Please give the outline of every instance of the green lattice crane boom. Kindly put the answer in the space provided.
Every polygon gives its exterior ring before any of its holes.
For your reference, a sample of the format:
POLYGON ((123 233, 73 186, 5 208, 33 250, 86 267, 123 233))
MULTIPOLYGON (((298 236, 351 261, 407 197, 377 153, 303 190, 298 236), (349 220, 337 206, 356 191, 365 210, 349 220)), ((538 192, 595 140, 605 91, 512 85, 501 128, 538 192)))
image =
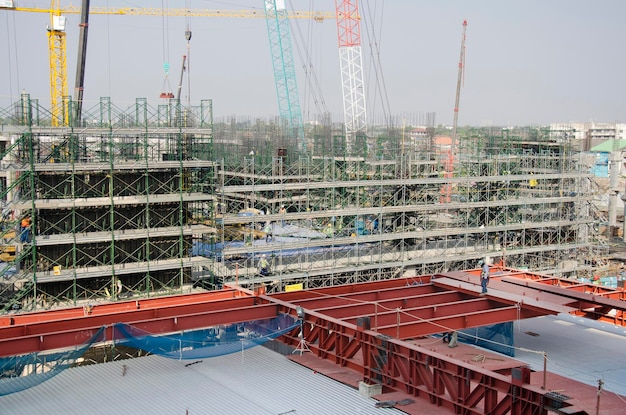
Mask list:
POLYGON ((276 87, 279 110, 281 121, 285 123, 290 131, 288 135, 294 142, 299 150, 304 149, 304 138, 303 119, 300 104, 291 41, 291 36, 289 22, 289 16, 285 7, 284 0, 264 0, 267 26, 276 87))
MULTIPOLYGON (((81 14, 81 7, 72 5, 65 7, 60 7, 60 0, 51 0, 51 8, 27 7, 20 7, 10 0, 0 1, 0 10, 6 10, 22 12, 43 13, 50 14, 51 23, 48 29, 50 64, 50 80, 52 121, 54 126, 69 125, 69 111, 66 98, 68 94, 67 82, 65 20, 64 16, 68 14, 81 14)), ((112 15, 131 16, 142 15, 146 16, 189 17, 259 18, 266 18, 266 14, 255 10, 222 10, 171 8, 89 7, 89 15, 112 15)), ((312 19, 319 22, 335 18, 335 12, 313 11, 294 11, 287 13, 286 17, 300 19, 312 19)))

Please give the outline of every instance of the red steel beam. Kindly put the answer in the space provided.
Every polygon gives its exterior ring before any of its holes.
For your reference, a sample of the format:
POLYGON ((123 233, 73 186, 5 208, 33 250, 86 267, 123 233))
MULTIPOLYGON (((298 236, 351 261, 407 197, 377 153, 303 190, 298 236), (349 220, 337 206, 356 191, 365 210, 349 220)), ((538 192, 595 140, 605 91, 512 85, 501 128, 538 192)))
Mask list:
MULTIPOLYGON (((240 297, 248 295, 243 291, 232 289, 223 289, 225 290, 214 291, 206 293, 185 294, 173 296, 153 298, 102 304, 97 304, 90 307, 89 315, 122 313, 132 310, 143 309, 156 309, 165 307, 178 305, 203 303, 240 297)), ((4 326, 37 323, 45 321, 52 321, 64 319, 70 319, 84 316, 87 312, 88 307, 74 307, 55 310, 48 310, 40 312, 13 314, 9 314, 0 316, 0 327, 4 326)))
MULTIPOLYGON (((472 308, 477 307, 488 308, 488 304, 489 300, 485 298, 470 298, 462 299, 458 298, 447 298, 447 301, 443 301, 434 303, 418 301, 409 301, 414 299, 397 299, 373 303, 359 303, 327 307, 317 307, 313 309, 326 315, 344 320, 354 318, 365 316, 371 316, 372 320, 376 316, 382 316, 391 313, 395 314, 397 310, 407 311, 420 309, 429 310, 433 313, 443 310, 454 305, 459 305, 463 308, 472 308), (416 307, 417 304, 425 304, 420 307, 416 307), (484 307, 478 304, 485 303, 484 307)), ((309 308, 308 304, 304 303, 303 308, 309 308)), ((441 296, 437 299, 444 300, 441 296)))
MULTIPOLYGON (((427 319, 408 321, 398 323, 379 326, 377 332, 400 339, 407 339, 426 336, 430 334, 451 331, 456 331, 476 327, 514 321, 519 317, 519 309, 515 306, 510 306, 504 308, 471 312, 465 312, 461 314, 445 316, 427 319)), ((409 316, 404 320, 410 320, 412 316, 408 312, 409 316)), ((544 314, 538 314, 533 316, 538 316, 544 314)))
POLYGON ((578 301, 582 301, 588 304, 606 305, 615 308, 622 309, 626 309, 626 300, 614 297, 623 296, 623 292, 613 290, 611 293, 606 290, 606 286, 602 292, 596 292, 594 288, 600 288, 591 284, 569 284, 565 283, 555 284, 545 284, 541 281, 523 279, 515 277, 501 278, 502 281, 513 284, 532 288, 541 291, 545 291, 578 301))
MULTIPOLYGON (((302 303, 306 309, 318 309, 331 317, 336 316, 353 322, 360 317, 368 316, 383 334, 395 334, 402 338, 418 337, 443 331, 454 330, 542 315, 541 311, 531 309, 506 307, 502 303, 491 300, 475 299, 466 294, 437 287, 432 284, 412 285, 413 279, 399 279, 344 286, 329 287, 322 289, 274 295, 275 302, 286 298, 293 303, 292 308, 302 303), (403 310, 399 318, 397 309, 403 310)), ((82 308, 67 309, 49 312, 9 316, 3 318, 4 326, 0 326, 0 340, 12 339, 50 335, 54 334, 55 338, 63 338, 62 332, 73 333, 89 330, 83 335, 78 336, 76 342, 65 340, 54 343, 72 345, 78 344, 91 334, 92 328, 110 325, 116 322, 132 324, 142 321, 154 321, 149 327, 149 332, 160 333, 176 327, 170 322, 182 316, 221 310, 230 307, 250 307, 256 300, 252 297, 240 297, 249 294, 233 289, 197 295, 189 295, 116 303, 96 306, 88 313, 82 308)), ((6 355, 19 349, 16 347, 2 351, 6 355)), ((187 328, 197 328, 199 323, 192 323, 187 328)), ((256 318, 251 311, 248 320, 256 318)), ((41 341, 39 347, 46 342, 41 341)), ((67 334, 68 339, 73 335, 67 334)))
MULTIPOLYGON (((490 371, 402 340, 312 311, 307 310, 304 319, 302 338, 306 340, 309 350, 317 356, 339 365, 360 371, 366 383, 383 385, 383 394, 393 390, 402 392, 427 400, 434 405, 448 408, 454 413, 469 415, 489 414, 500 415, 510 414, 521 415, 545 415, 550 407, 563 408, 571 405, 567 402, 555 402, 553 396, 538 387, 513 381, 512 376, 490 371)), ((281 337, 284 342, 296 347, 301 340, 298 330, 281 337)), ((293 304, 281 303, 278 312, 291 312, 293 304)))
MULTIPOLYGON (((505 310, 501 317, 494 319, 505 323, 510 316, 511 305, 496 302, 483 297, 460 301, 438 304, 434 306, 407 307, 399 299, 396 308, 393 303, 382 306, 375 304, 361 304, 327 308, 319 308, 314 310, 328 316, 352 323, 365 316, 369 317, 372 330, 391 325, 416 323, 424 326, 429 321, 441 320, 453 316, 487 313, 496 313, 500 310, 505 310)), ((547 313, 540 313, 527 308, 514 306, 517 315, 514 319, 535 317, 547 313)), ((426 334, 448 331, 446 327, 439 327, 440 322, 434 329, 426 334)))
MULTIPOLYGON (((576 310, 566 304, 570 302, 566 298, 546 293, 542 293, 536 290, 530 290, 508 284, 496 279, 489 283, 489 291, 485 296, 506 304, 516 304, 521 307, 535 310, 540 313, 547 314, 556 314, 564 312, 571 312, 576 310)), ((478 283, 465 275, 461 277, 459 275, 450 277, 445 276, 433 280, 433 284, 441 286, 446 288, 465 292, 471 295, 479 295, 481 289, 478 283)))
MULTIPOLYGON (((510 376, 480 368, 407 342, 401 339, 420 337, 432 333, 491 324, 551 312, 536 305, 525 309, 523 304, 508 304, 501 299, 485 298, 472 299, 467 293, 453 294, 441 287, 424 287, 407 285, 406 280, 386 280, 386 281, 266 296, 234 298, 229 300, 210 300, 204 303, 171 305, 161 308, 130 310, 73 317, 67 320, 60 318, 41 322, 0 327, 0 356, 78 345, 87 340, 104 325, 108 340, 114 337, 112 324, 123 321, 149 333, 164 333, 274 317, 282 313, 294 315, 299 304, 320 308, 320 312, 305 306, 303 337, 299 337, 300 327, 280 338, 287 344, 296 347, 304 338, 311 352, 338 365, 360 370, 366 383, 381 383, 384 389, 402 391, 467 415, 490 413, 496 415, 544 415, 552 402, 546 392, 530 385, 513 382, 510 376), (364 306, 363 299, 379 298, 394 304, 403 300, 402 293, 409 294, 403 309, 384 312, 376 330, 369 330, 362 319, 357 326, 357 317, 373 317, 366 314, 360 316, 354 311, 364 306), (447 299, 446 303, 438 305, 432 303, 437 299, 447 299), (334 317, 331 313, 342 315, 345 320, 334 317), (345 297, 338 303, 337 296, 345 297)), ((371 310, 372 304, 365 303, 364 311, 371 310)), ((568 406, 568 402, 557 402, 561 406, 568 406)))
MULTIPOLYGON (((392 288, 380 291, 373 291, 353 293, 348 293, 334 296, 326 295, 309 298, 292 299, 288 301, 310 309, 319 309, 323 307, 329 307, 356 304, 375 303, 382 304, 387 301, 400 300, 414 304, 436 304, 469 298, 468 296, 459 292, 445 289, 431 285, 418 287, 404 287, 392 288)), ((275 297, 284 300, 284 298, 279 295, 275 297)))
POLYGON ((297 291, 275 294, 271 296, 287 302, 297 303, 305 299, 331 297, 346 295, 350 295, 363 292, 377 292, 389 289, 395 289, 400 288, 409 289, 422 287, 425 290, 432 290, 437 288, 430 286, 430 276, 423 276, 419 277, 403 278, 385 280, 354 284, 333 286, 302 291, 297 291))
POLYGON ((106 339, 113 339, 113 324, 118 323, 129 324, 148 333, 158 334, 197 329, 213 326, 276 317, 278 308, 273 304, 256 305, 254 298, 242 298, 238 299, 218 301, 209 303, 173 306, 161 309, 137 310, 121 313, 79 317, 69 320, 48 321, 25 325, 0 327, 0 357, 77 346, 87 342, 101 327, 106 326, 106 339))
MULTIPOLYGON (((583 293, 587 293, 606 298, 623 301, 626 300, 626 291, 622 290, 590 283, 584 283, 577 280, 562 278, 534 273, 526 272, 520 270, 496 268, 496 272, 492 273, 497 278, 501 278, 510 277, 516 279, 527 281, 532 281, 539 284, 547 286, 552 286, 564 288, 571 291, 575 291, 583 293)), ((466 272, 478 275, 475 270, 466 272)))
POLYGON ((555 294, 571 299, 568 305, 577 309, 571 313, 592 319, 606 322, 626 328, 626 301, 612 298, 613 296, 599 295, 594 292, 582 291, 577 287, 558 285, 550 285, 530 280, 524 280, 515 277, 511 278, 503 278, 502 281, 509 283, 555 294))

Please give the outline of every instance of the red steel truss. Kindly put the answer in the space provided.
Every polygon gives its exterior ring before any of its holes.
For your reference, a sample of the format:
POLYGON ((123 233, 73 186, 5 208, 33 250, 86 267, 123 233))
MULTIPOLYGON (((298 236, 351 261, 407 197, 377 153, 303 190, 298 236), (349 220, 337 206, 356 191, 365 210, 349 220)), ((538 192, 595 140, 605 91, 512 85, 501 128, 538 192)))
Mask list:
MULTIPOLYGON (((525 298, 548 298, 550 302, 573 308, 569 313, 620 326, 626 327, 626 291, 589 283, 582 283, 577 280, 559 278, 533 273, 503 268, 496 268, 492 274, 491 286, 501 292, 522 294, 525 298)), ((456 272, 444 274, 460 281, 476 281, 479 274, 479 269, 466 272, 456 272)))
POLYGON ((580 313, 596 317, 605 312, 622 316, 614 320, 623 323, 623 301, 613 294, 599 295, 563 282, 558 284, 517 271, 495 268, 487 295, 479 295, 478 270, 433 275, 265 295, 262 289, 253 292, 235 287, 213 292, 98 305, 36 313, 0 316, 0 357, 80 345, 105 325, 107 339, 113 339, 112 325, 121 321, 151 333, 166 333, 274 317, 284 312, 302 319, 302 327, 280 338, 285 343, 296 348, 304 338, 308 347, 315 356, 362 373, 364 382, 381 384, 388 391, 395 390, 415 396, 459 414, 483 414, 542 415, 552 408, 567 407, 570 414, 583 414, 560 397, 526 382, 526 367, 509 367, 489 370, 421 346, 420 340, 431 334, 453 331, 561 312, 580 313))

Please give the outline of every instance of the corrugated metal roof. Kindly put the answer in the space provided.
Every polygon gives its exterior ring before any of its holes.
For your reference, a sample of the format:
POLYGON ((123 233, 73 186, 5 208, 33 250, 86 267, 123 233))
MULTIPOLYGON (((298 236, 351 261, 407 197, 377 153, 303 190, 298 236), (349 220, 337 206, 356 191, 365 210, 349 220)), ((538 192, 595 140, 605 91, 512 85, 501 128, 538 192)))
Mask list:
MULTIPOLYGON (((604 389, 626 397, 626 361, 623 356, 626 345, 626 329, 609 324, 567 314, 561 314, 557 316, 545 316, 516 322, 517 328, 515 346, 535 351, 546 351, 548 356, 547 370, 592 386, 597 386, 599 378, 604 381, 604 389)), ((543 358, 541 354, 517 350, 515 358, 528 363, 532 370, 543 371, 543 358)))
MULTIPOLYGON (((333 380, 302 366, 277 353, 263 347, 256 347, 243 352, 199 361, 180 361, 153 356, 70 369, 34 388, 0 398, 0 414, 36 415, 51 413, 76 414, 225 414, 291 414, 295 415, 310 414, 403 414, 398 408, 375 408, 376 400, 362 397, 356 389, 333 380), (123 365, 128 368, 123 376, 123 365)), ((626 335, 625 329, 583 318, 563 315, 540 317, 516 322, 516 347, 537 351, 547 351, 548 371, 579 380, 592 386, 597 386, 597 379, 603 379, 605 390, 626 396, 626 360, 622 359, 626 335)), ((517 349, 516 359, 527 362, 533 370, 542 371, 543 355, 517 349)), ((431 405, 424 400, 424 411, 428 411, 431 405)), ((548 384, 548 389, 561 388, 555 384, 548 384)))
POLYGON ((289 360, 284 356, 263 347, 257 347, 242 352, 199 361, 181 361, 152 356, 69 369, 48 381, 26 391, 0 397, 0 414, 26 414, 24 415, 53 413, 74 414, 211 414, 297 414, 403 414, 396 408, 375 408, 376 400, 361 396, 358 390, 335 381, 289 360))

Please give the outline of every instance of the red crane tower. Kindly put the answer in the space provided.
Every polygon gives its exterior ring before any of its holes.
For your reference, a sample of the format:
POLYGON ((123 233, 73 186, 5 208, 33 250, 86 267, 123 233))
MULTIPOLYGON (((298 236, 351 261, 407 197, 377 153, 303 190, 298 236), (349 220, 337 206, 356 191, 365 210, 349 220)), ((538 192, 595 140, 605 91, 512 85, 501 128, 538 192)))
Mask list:
MULTIPOLYGON (((456 91, 454 112, 453 125, 450 148, 445 161, 445 178, 452 178, 454 171, 454 155, 456 150, 457 140, 458 117, 459 111, 460 93, 462 82, 464 77, 465 59, 465 44, 466 36, 467 20, 463 20, 463 27, 460 57, 458 67, 458 74, 456 91)), ((443 185, 442 190, 441 203, 449 203, 451 200, 451 183, 447 183, 443 185)))
POLYGON ((357 134, 366 134, 366 109, 360 33, 360 20, 358 10, 358 0, 335 0, 336 9, 341 75, 345 130, 347 147, 351 148, 355 145, 357 134))

